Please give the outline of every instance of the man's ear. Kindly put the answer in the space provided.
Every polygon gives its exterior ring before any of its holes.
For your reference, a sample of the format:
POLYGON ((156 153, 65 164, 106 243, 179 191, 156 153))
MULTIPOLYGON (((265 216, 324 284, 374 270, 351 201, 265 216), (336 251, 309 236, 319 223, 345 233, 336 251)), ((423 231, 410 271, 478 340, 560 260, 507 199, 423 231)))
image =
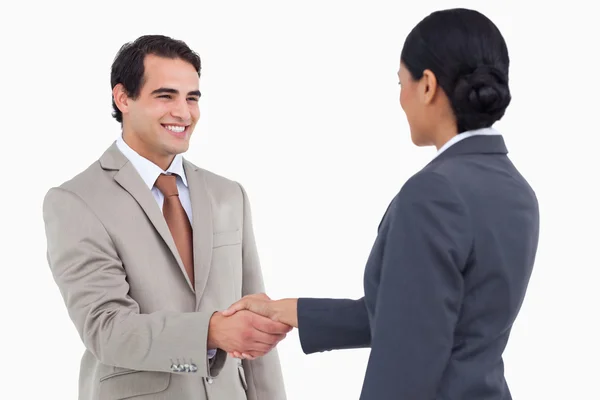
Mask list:
POLYGON ((128 112, 129 100, 130 100, 123 85, 119 83, 114 87, 112 91, 113 99, 118 109, 124 114, 128 112))
POLYGON ((423 73, 420 84, 420 88, 422 99, 424 104, 428 104, 432 103, 439 89, 437 79, 433 72, 427 68, 423 73))

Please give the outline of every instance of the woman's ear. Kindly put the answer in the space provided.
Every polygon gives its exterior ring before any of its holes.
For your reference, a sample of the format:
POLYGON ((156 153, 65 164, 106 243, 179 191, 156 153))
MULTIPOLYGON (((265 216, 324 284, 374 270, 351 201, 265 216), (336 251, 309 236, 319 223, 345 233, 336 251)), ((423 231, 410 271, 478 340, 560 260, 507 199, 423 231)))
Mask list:
POLYGON ((431 104, 433 101, 437 92, 438 88, 437 78, 431 70, 427 69, 423 71, 423 75, 420 81, 419 89, 422 100, 424 104, 431 104))

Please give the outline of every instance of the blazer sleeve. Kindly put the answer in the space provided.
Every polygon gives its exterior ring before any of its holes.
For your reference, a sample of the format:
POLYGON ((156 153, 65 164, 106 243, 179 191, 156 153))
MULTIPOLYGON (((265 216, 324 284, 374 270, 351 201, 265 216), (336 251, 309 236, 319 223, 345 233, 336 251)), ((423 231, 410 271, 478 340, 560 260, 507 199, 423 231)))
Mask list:
MULTIPOLYGON (((243 360, 242 365, 246 379, 248 400, 286 400, 286 395, 283 377, 277 349, 275 348, 267 354, 254 360, 243 360)), ((242 283, 242 296, 265 292, 265 288, 254 233, 250 203, 244 187, 239 184, 243 198, 243 228, 242 251, 242 266, 243 270, 242 283)))
POLYGON ((334 350, 370 347, 371 340, 369 320, 363 296, 360 300, 317 298, 300 298, 297 305, 298 327, 299 336, 302 348, 305 354, 334 350))
POLYGON ((415 399, 434 399, 453 346, 453 335, 461 303, 463 287, 462 270, 471 253, 473 239, 469 215, 465 206, 458 194, 444 176, 430 172, 422 172, 409 180, 393 201, 383 223, 384 242, 380 279, 372 325, 371 351, 360 400, 415 399))
POLYGON ((197 369, 194 374, 204 377, 217 376, 222 365, 212 366, 207 357, 207 327, 213 312, 201 312, 185 313, 166 311, 142 314, 139 305, 128 295, 129 287, 125 270, 110 236, 99 219, 79 196, 62 188, 51 188, 46 195, 43 204, 43 216, 47 241, 47 259, 54 279, 64 300, 68 313, 76 328, 85 347, 103 364, 136 370, 157 371, 190 375, 185 371, 174 371, 170 368, 176 360, 195 365, 197 369))

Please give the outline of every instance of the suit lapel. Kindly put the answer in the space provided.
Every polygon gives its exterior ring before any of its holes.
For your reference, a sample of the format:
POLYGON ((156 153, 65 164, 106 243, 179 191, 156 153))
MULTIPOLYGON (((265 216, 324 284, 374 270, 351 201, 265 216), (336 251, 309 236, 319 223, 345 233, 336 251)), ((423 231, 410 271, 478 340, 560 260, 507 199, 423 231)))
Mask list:
POLYGON ((127 191, 137 202, 143 210, 152 224, 164 241, 173 255, 191 290, 194 290, 184 267, 165 219, 152 194, 139 175, 135 168, 120 151, 114 143, 105 153, 100 160, 101 165, 105 169, 117 171, 114 177, 115 181, 127 191))
POLYGON ((212 212, 211 203, 207 186, 202 170, 185 160, 184 161, 184 167, 188 183, 192 208, 192 222, 194 254, 195 284, 197 296, 197 306, 200 301, 208 280, 210 269, 212 255, 213 237, 212 212))

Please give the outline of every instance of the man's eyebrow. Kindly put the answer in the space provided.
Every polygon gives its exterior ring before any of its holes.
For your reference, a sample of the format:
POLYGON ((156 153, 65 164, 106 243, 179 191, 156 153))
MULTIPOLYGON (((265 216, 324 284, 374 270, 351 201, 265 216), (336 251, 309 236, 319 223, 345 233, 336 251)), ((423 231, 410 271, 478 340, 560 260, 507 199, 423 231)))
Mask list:
POLYGON ((170 93, 168 94, 178 94, 178 91, 175 89, 170 88, 166 88, 162 87, 163 88, 159 88, 153 91, 152 92, 151 94, 170 93))
MULTIPOLYGON (((152 95, 159 94, 166 94, 164 93, 173 94, 179 94, 179 91, 175 89, 162 87, 155 90, 151 93, 152 95)), ((201 97, 201 93, 199 90, 196 90, 188 92, 188 96, 194 96, 201 97)))

